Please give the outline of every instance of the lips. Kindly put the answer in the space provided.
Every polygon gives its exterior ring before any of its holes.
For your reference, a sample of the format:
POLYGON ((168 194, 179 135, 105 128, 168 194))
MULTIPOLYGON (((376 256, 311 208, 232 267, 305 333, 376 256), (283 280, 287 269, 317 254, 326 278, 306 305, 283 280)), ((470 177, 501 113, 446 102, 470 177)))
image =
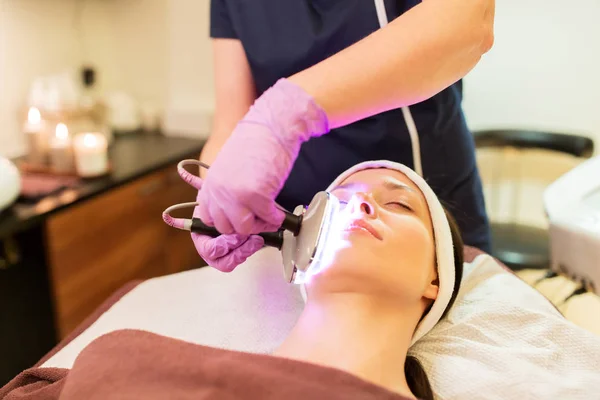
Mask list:
POLYGON ((382 238, 375 228, 374 228, 367 222, 361 219, 357 219, 350 222, 347 226, 345 230, 349 230, 360 229, 365 230, 373 236, 379 240, 382 240, 382 238))

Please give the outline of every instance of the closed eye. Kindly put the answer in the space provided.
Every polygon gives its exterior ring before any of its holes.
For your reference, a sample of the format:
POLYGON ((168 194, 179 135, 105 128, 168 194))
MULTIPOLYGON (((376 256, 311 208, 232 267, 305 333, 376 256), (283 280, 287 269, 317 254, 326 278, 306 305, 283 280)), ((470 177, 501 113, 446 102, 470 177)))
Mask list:
POLYGON ((400 207, 407 210, 412 212, 413 210, 410 206, 404 203, 396 202, 390 202, 386 203, 386 206, 400 207))

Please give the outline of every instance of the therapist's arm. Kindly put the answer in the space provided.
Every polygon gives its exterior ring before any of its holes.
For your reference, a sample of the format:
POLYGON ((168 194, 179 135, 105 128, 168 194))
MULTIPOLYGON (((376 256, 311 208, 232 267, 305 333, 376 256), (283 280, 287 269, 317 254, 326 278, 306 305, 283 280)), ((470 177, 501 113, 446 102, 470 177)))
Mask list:
MULTIPOLYGON (((254 82, 245 52, 240 41, 236 39, 220 39, 212 39, 215 92, 215 113, 213 119, 212 132, 201 153, 200 160, 208 165, 212 164, 220 150, 231 134, 237 123, 242 119, 256 99, 256 94, 254 82)), ((205 176, 207 170, 201 169, 200 176, 205 176)))
POLYGON ((325 110, 332 129, 387 110, 413 104, 429 98, 465 76, 491 47, 493 43, 494 0, 424 0, 424 1, 366 38, 316 65, 288 78, 302 88, 325 110))

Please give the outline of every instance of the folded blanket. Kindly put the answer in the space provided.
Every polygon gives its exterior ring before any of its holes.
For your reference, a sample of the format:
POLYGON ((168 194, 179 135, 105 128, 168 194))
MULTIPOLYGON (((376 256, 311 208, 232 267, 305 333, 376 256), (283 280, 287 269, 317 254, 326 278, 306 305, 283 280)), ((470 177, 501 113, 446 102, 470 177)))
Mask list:
POLYGON ((92 342, 80 353, 71 369, 51 368, 34 368, 23 372, 0 391, 0 399, 6 400, 99 399, 192 399, 196 400, 211 399, 282 399, 289 400, 320 399, 374 399, 407 400, 406 398, 339 370, 271 356, 246 353, 201 346, 139 330, 120 330, 102 336, 92 342))

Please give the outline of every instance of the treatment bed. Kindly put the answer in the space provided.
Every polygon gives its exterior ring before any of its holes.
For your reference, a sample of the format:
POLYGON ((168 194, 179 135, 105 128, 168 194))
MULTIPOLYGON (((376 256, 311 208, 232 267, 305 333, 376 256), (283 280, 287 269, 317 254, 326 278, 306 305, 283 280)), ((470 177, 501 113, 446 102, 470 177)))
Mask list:
MULTIPOLYGON (((198 349, 207 346, 231 350, 235 357, 245 358, 243 353, 267 354, 275 348, 293 325, 303 306, 299 288, 286 284, 282 277, 279 255, 275 249, 264 249, 228 275, 208 267, 150 280, 131 282, 112 295, 91 315, 34 366, 19 375, 0 391, 0 399, 53 399, 61 396, 99 398, 111 392, 111 381, 102 386, 107 392, 82 393, 82 386, 97 387, 103 373, 115 375, 120 368, 126 368, 129 357, 125 343, 135 344, 140 360, 152 374, 160 364, 160 378, 154 377, 155 386, 147 384, 131 393, 143 394, 145 390, 161 390, 159 382, 180 388, 189 387, 189 393, 178 392, 179 398, 189 398, 200 393, 188 385, 202 373, 208 377, 212 373, 197 366, 195 376, 179 364, 188 359, 191 366, 199 357, 212 358, 211 351, 198 353, 198 349), (70 377, 70 372, 79 362, 95 367, 93 376, 70 377), (99 348, 106 354, 123 354, 123 360, 112 356, 110 366, 98 367, 99 348), (154 354, 157 346, 167 353, 154 354), (69 381, 78 381, 78 386, 69 385, 69 381), (85 352, 89 345, 97 350, 85 352), (198 358, 185 358, 197 353, 198 358)), ((600 388, 600 372, 596 366, 600 356, 600 339, 564 319, 554 306, 495 259, 473 248, 466 248, 463 284, 454 308, 430 333, 416 343, 409 352, 420 360, 429 376, 436 398, 451 399, 487 398, 570 399, 590 398, 590 390, 600 388)), ((273 361, 272 357, 262 356, 260 360, 244 364, 243 373, 227 359, 216 357, 213 370, 236 376, 239 381, 271 382, 271 386, 307 384, 303 374, 316 374, 308 364, 300 374, 284 361, 273 361)), ((336 389, 330 398, 373 398, 387 398, 368 385, 364 387, 345 380, 345 374, 330 370, 323 378, 326 382, 321 391, 336 389)), ((245 388, 252 398, 268 398, 261 387, 245 388)), ((145 373, 136 371, 133 381, 145 373)), ((299 398, 288 392, 288 400, 299 398)))

